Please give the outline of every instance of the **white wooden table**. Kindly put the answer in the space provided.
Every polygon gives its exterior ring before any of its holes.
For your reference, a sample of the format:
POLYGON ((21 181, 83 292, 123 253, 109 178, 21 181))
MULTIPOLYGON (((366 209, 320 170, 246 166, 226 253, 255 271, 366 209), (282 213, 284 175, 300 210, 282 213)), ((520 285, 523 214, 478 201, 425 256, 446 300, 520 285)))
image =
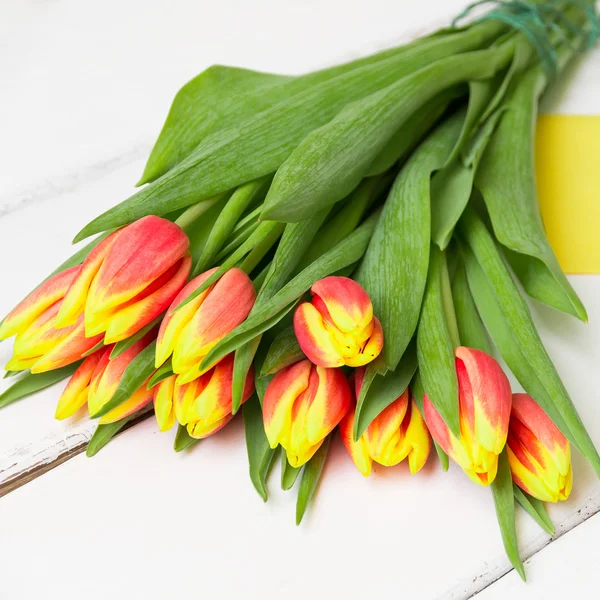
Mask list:
MULTIPOLYGON (((280 492, 276 472, 270 480, 271 499, 265 506, 249 484, 242 425, 238 421, 183 455, 171 452, 172 434, 160 434, 150 419, 120 436, 91 460, 80 454, 0 498, 0 598, 9 600, 39 598, 103 598, 158 599, 176 597, 310 598, 341 597, 467 598, 481 591, 481 598, 543 598, 594 597, 600 527, 600 484, 581 457, 574 456, 575 488, 570 501, 549 508, 560 538, 553 541, 519 510, 518 526, 530 582, 522 584, 505 558, 489 490, 475 488, 455 466, 445 475, 432 460, 423 474, 412 478, 405 467, 377 470, 369 480, 361 478, 336 440, 315 502, 300 528, 294 526, 295 493, 280 492)), ((72 251, 67 241, 93 216, 130 194, 177 88, 211 63, 233 64, 268 71, 297 73, 374 51, 445 23, 464 6, 465 0, 386 1, 326 0, 283 2, 272 0, 203 2, 191 1, 106 0, 102 2, 6 0, 0 5, 0 132, 0 254, 3 258, 0 314, 5 312, 72 251)), ((586 326, 538 305, 533 307, 545 341, 596 443, 600 445, 600 275, 570 278, 589 310, 590 323, 586 326)), ((0 485, 6 485, 29 470, 49 466, 83 446, 94 428, 86 420, 65 424, 52 420, 60 385, 0 411, 0 485)), ((594 51, 544 109, 553 112, 600 113, 600 52, 594 51)), ((0 364, 9 357, 10 344, 0 344, 0 364)))

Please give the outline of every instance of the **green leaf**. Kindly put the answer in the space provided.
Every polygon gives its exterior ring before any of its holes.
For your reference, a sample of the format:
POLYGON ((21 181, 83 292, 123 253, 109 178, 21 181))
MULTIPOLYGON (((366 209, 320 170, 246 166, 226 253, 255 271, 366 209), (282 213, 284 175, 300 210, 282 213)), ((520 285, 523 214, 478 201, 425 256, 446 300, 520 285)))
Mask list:
POLYGON ((365 289, 373 302, 374 312, 381 321, 385 337, 383 353, 387 367, 394 370, 413 336, 417 326, 427 277, 430 245, 430 178, 433 171, 442 167, 458 136, 462 122, 462 115, 456 115, 440 126, 426 139, 412 155, 398 175, 390 192, 364 257, 356 273, 356 279, 365 289))
POLYGON ((260 335, 238 348, 235 352, 232 382, 232 414, 236 414, 242 404, 243 394, 245 383, 261 339, 260 335))
POLYGON ((275 454, 276 449, 271 449, 267 438, 264 429, 261 405, 257 397, 253 395, 242 407, 245 428, 247 452, 248 452, 250 478, 255 488, 264 501, 267 501, 266 479, 269 471, 270 466, 275 454))
POLYGON ((330 436, 326 437, 321 446, 314 455, 304 467, 303 470, 297 499, 296 512, 296 525, 300 524, 308 506, 316 491, 326 460, 329 448, 330 440, 330 436))
POLYGON ((462 95, 462 85, 440 93, 420 107, 402 127, 397 130, 370 166, 367 172, 367 176, 373 176, 384 172, 390 168, 397 162, 408 156, 427 134, 445 112, 451 100, 462 95))
POLYGON ((522 491, 517 485, 513 483, 513 492, 515 498, 526 512, 537 522, 539 526, 552 536, 555 534, 555 528, 548 514, 543 502, 522 491))
POLYGON ((192 278, 213 266, 215 257, 232 232, 236 224, 249 206, 261 195, 265 193, 270 181, 267 177, 239 186, 228 200, 218 216, 211 230, 200 257, 194 268, 192 278))
POLYGON ((307 218, 312 213, 338 201, 351 192, 369 171, 369 167, 390 141, 393 136, 422 105, 457 84, 472 79, 489 77, 509 62, 513 51, 513 43, 502 46, 443 58, 401 78, 383 89, 350 103, 328 123, 308 134, 277 171, 264 203, 263 218, 292 222, 307 218))
MULTIPOLYGON (((424 407, 424 390, 419 372, 417 371, 410 385, 412 395, 424 419, 425 418, 424 407)), ((444 472, 447 472, 449 468, 449 457, 434 439, 433 442, 437 455, 444 472)))
POLYGON ((6 390, 0 394, 0 408, 4 407, 18 400, 26 397, 53 385, 58 382, 72 375, 83 361, 79 361, 70 365, 61 368, 46 372, 37 374, 26 372, 6 390))
POLYGON ((224 194, 217 202, 211 204, 203 214, 192 222, 185 230, 190 242, 190 250, 193 265, 196 265, 202 254, 213 227, 228 199, 228 195, 224 194))
POLYGON ((371 177, 363 180, 349 198, 340 203, 342 207, 334 216, 321 227, 299 264, 299 269, 303 270, 344 239, 357 228, 369 209, 390 184, 392 178, 388 175, 371 177))
POLYGON ((460 157, 461 152, 478 124, 494 93, 497 88, 499 78, 502 77, 502 73, 492 78, 481 80, 473 80, 468 83, 469 93, 468 107, 460 134, 444 166, 448 166, 460 157))
POLYGON ((386 408, 404 393, 415 373, 417 368, 417 360, 415 343, 410 344, 395 371, 389 371, 383 375, 375 375, 365 395, 361 394, 358 399, 354 423, 354 439, 358 441, 372 421, 386 408))
POLYGON ((239 68, 216 65, 210 67, 189 82, 177 93, 164 126, 151 154, 139 185, 153 180, 165 173, 191 153, 209 132, 239 124, 253 115, 321 82, 353 70, 405 52, 416 46, 429 43, 429 38, 423 38, 406 45, 386 50, 367 57, 297 77, 269 74, 239 68))
POLYGON ((306 268, 289 282, 271 298, 263 303, 248 319, 212 348, 203 361, 202 365, 207 365, 231 352, 272 326, 283 318, 308 289, 317 281, 348 266, 357 262, 363 255, 376 222, 379 213, 375 213, 345 239, 306 268))
POLYGON ((144 327, 139 331, 130 337, 115 344, 110 354, 110 360, 115 359, 126 351, 145 336, 148 332, 159 325, 164 315, 161 315, 144 327))
POLYGON ((190 436, 187 430, 186 426, 179 424, 178 425, 174 442, 174 448, 175 452, 181 452, 189 448, 201 440, 190 436))
POLYGON ((496 477, 491 486, 497 517, 506 553, 511 563, 522 579, 526 581, 525 571, 519 555, 518 543, 515 522, 515 502, 513 494, 513 486, 506 448, 499 456, 498 465, 498 472, 496 477))
POLYGON ((172 361, 170 356, 165 363, 158 368, 155 372, 150 378, 147 385, 147 390, 152 388, 165 379, 166 379, 174 374, 172 367, 172 361))
MULTIPOLYGON (((259 241, 252 249, 245 258, 238 266, 242 270, 248 274, 251 274, 278 241, 284 229, 285 225, 281 223, 277 223, 264 238, 259 241)), ((227 261, 228 263, 231 259, 231 256, 227 261)))
POLYGON ((454 229, 464 210, 470 198, 473 186, 474 172, 473 167, 466 167, 460 161, 456 160, 443 168, 434 175, 431 181, 431 220, 432 240, 441 250, 445 250, 450 242, 454 229))
POLYGON ((257 302, 258 307, 271 298, 290 280, 303 256, 307 251, 329 213, 330 208, 316 213, 300 223, 287 224, 284 231, 265 280, 258 295, 257 302))
POLYGON ((464 52, 480 47, 483 42, 493 39, 503 28, 501 24, 488 22, 477 25, 468 30, 446 36, 432 37, 402 52, 359 67, 310 87, 239 123, 214 132, 203 139, 190 155, 167 173, 126 200, 93 220, 75 238, 79 240, 106 229, 126 224, 149 214, 162 215, 276 171, 294 149, 310 132, 331 120, 346 104, 369 95, 453 52, 464 52))
POLYGON ((240 68, 215 65, 205 70, 181 88, 175 97, 165 123, 147 162, 139 185, 152 181, 165 173, 190 154, 203 138, 216 129, 238 122, 269 105, 278 95, 268 93, 288 82, 293 81, 293 77, 258 72, 240 68))
MULTIPOLYGON (((600 476, 600 457, 575 408, 539 336, 528 308, 504 263, 493 239, 485 226, 472 209, 467 208, 459 225, 460 231, 473 253, 476 260, 469 259, 469 253, 465 253, 469 284, 479 311, 489 332, 506 361, 524 387, 540 404, 566 436, 575 440, 575 446, 579 447, 595 470, 600 476), (481 283, 482 279, 488 283, 490 292, 514 341, 515 346, 519 348, 524 360, 521 366, 509 363, 509 359, 514 363, 515 354, 504 357, 503 345, 504 340, 496 341, 496 333, 493 328, 499 328, 498 319, 488 325, 488 320, 478 300, 478 293, 486 288, 481 283), (479 274, 474 264, 479 264, 485 276, 472 284, 472 277, 479 274), (557 412, 568 429, 563 431, 560 423, 553 418, 557 412), (540 383, 545 393, 535 395, 540 383), (526 371, 522 365, 528 365, 526 371), (550 409, 552 404, 556 410, 550 409), (519 371, 523 379, 519 378, 519 371)), ((486 304, 487 309, 494 304, 490 302, 486 304)))
POLYGON ((474 302, 468 283, 465 269, 463 265, 459 265, 452 283, 452 293, 461 345, 480 350, 488 354, 492 354, 492 348, 485 328, 482 322, 474 302))
POLYGON ((455 318, 448 306, 452 303, 451 296, 446 303, 444 299, 447 294, 444 283, 445 259, 443 252, 432 249, 428 278, 417 335, 417 352, 419 369, 424 389, 429 399, 449 428, 458 439, 460 435, 458 389, 454 350, 458 343, 452 332, 456 326, 455 318))
POLYGON ((276 373, 278 371, 305 358, 305 356, 298 343, 293 327, 289 327, 279 332, 271 344, 261 370, 260 377, 276 373))
POLYGON ((149 378, 153 373, 155 369, 154 362, 156 342, 154 341, 137 355, 128 365, 122 375, 116 390, 111 399, 94 414, 91 418, 98 418, 103 416, 129 399, 149 378))
POLYGON ((281 488, 285 491, 289 491, 294 485, 302 469, 302 467, 295 468, 290 465, 287 459, 286 453, 282 449, 281 456, 281 488))
POLYGON ((98 453, 102 448, 128 424, 135 420, 142 420, 150 416, 153 409, 151 404, 117 422, 106 424, 99 424, 93 434, 88 444, 86 451, 86 456, 91 457, 98 453))
POLYGON ((547 239, 537 200, 534 163, 534 137, 538 98, 547 81, 542 69, 532 69, 520 79, 506 104, 508 109, 503 114, 482 158, 476 177, 476 184, 484 198, 496 237, 500 243, 521 256, 513 261, 515 270, 526 291, 538 300, 586 321, 587 315, 584 306, 563 273, 547 239), (540 275, 547 270, 548 274, 540 275))

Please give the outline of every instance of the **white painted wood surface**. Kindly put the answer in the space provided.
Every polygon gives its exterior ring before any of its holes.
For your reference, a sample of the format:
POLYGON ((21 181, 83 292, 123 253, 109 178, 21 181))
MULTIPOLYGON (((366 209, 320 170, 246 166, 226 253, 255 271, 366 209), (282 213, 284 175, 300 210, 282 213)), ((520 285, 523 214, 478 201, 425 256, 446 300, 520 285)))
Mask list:
MULTIPOLYGON (((410 477, 405 467, 378 470, 368 481, 361 478, 338 443, 334 447, 316 502, 300 529, 293 526, 295 494, 277 490, 277 472, 271 478, 272 500, 264 506, 249 483, 241 423, 237 422, 182 456, 171 452, 172 435, 160 434, 151 420, 119 437, 92 460, 80 455, 0 500, 0 562, 3 566, 1 598, 96 598, 163 598, 181 594, 295 599, 336 594, 352 598, 396 593, 412 599, 466 598, 484 588, 509 570, 498 532, 489 490, 475 489, 456 467, 445 476, 433 462, 422 476, 410 477)), ((464 0, 424 0, 420 2, 332 0, 294 2, 225 0, 215 3, 181 0, 169 3, 138 0, 83 3, 72 0, 5 0, 0 7, 1 132, 0 157, 0 255, 4 257, 0 314, 6 311, 73 250, 67 244, 77 229, 95 215, 130 194, 177 87, 215 61, 264 70, 296 73, 367 53, 444 23, 465 4, 464 0)), ((596 443, 600 445, 600 276, 571 278, 591 313, 588 327, 536 305, 541 331, 596 443)), ((41 462, 48 462, 89 438, 93 427, 85 418, 64 425, 52 419, 61 385, 0 411, 0 484, 41 462)), ((551 540, 522 513, 518 522, 524 555, 533 555, 531 583, 524 587, 512 573, 487 588, 482 597, 504 589, 515 598, 559 598, 541 574, 547 554, 551 565, 569 556, 573 532, 539 552, 551 540)), ((581 523, 600 508, 600 486, 587 464, 575 457, 575 490, 569 502, 550 508, 559 535, 577 526, 577 548, 594 548, 598 533, 597 518, 581 523)), ((600 52, 593 52, 543 107, 550 112, 600 113, 600 52)), ((9 357, 10 345, 1 344, 0 364, 9 357)), ((565 574, 565 580, 581 578, 575 568, 565 574)))

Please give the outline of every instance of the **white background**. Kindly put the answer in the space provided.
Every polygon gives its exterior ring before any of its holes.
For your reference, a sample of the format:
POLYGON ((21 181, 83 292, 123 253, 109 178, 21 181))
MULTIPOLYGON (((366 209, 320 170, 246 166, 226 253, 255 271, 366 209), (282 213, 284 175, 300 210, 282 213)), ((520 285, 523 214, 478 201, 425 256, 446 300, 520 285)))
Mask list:
MULTIPOLYGON (((278 468, 270 479, 271 500, 265 506, 249 483, 242 427, 239 421, 182 456, 171 452, 172 434, 160 434, 151 420, 119 437, 92 460, 80 455, 0 499, 0 599, 108 597, 138 599, 181 597, 324 598, 333 594, 345 597, 466 598, 488 586, 481 598, 561 598, 568 594, 593 597, 599 517, 586 518, 600 509, 600 485, 579 456, 574 458, 575 488, 570 501, 550 508, 559 533, 576 529, 545 548, 550 539, 520 511, 518 525, 529 576, 527 587, 512 572, 493 584, 510 567, 504 555, 489 490, 475 488, 456 467, 444 475, 433 459, 422 474, 411 478, 405 466, 377 470, 368 481, 359 476, 338 442, 334 444, 316 500, 299 529, 294 526, 295 493, 278 490, 278 468)), ((92 217, 130 194, 178 87, 212 63, 232 64, 268 71, 299 73, 372 52, 445 24, 464 6, 465 0, 407 0, 235 1, 145 1, 4 0, 0 7, 0 253, 3 258, 0 312, 4 313, 71 251, 67 241, 92 217)), ((571 278, 591 314, 587 327, 541 306, 533 307, 542 333, 596 443, 600 444, 599 393, 600 282, 597 276, 571 278)), ((0 472, 9 473, 25 461, 45 460, 91 432, 86 421, 69 426, 52 421, 60 386, 0 412, 0 472)), ((600 54, 595 50, 544 107, 551 112, 600 113, 600 54)), ((0 344, 0 362, 7 360, 11 346, 0 344)))

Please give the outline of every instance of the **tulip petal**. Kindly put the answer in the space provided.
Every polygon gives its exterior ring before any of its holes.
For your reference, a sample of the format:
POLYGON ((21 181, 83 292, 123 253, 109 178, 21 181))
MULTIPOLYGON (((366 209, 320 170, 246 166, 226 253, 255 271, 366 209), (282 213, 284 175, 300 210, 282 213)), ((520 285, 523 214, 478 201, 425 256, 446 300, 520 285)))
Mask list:
POLYGON ((542 446, 548 450, 560 474, 566 475, 570 467, 570 445, 567 439, 538 404, 528 394, 513 394, 512 417, 525 424, 542 446))
POLYGON ((153 390, 147 390, 147 380, 127 401, 111 410, 105 415, 98 420, 99 424, 107 424, 122 420, 152 402, 154 393, 153 390))
POLYGON ((370 456, 377 462, 385 466, 393 466, 406 458, 410 447, 404 448, 404 438, 402 430, 402 424, 409 406, 409 400, 408 389, 403 394, 382 411, 370 424, 363 435, 370 456))
POLYGON ((202 285, 218 268, 216 267, 191 280, 179 293, 175 298, 168 310, 166 315, 161 324, 157 340, 155 365, 158 369, 172 354, 179 337, 184 327, 187 325, 210 291, 214 286, 209 287, 202 293, 184 306, 178 309, 177 308, 188 296, 202 285))
POLYGON ((327 369, 316 365, 314 369, 318 377, 318 385, 315 395, 310 401, 310 405, 306 420, 306 433, 309 443, 315 444, 325 438, 339 423, 351 406, 351 391, 346 377, 340 369, 327 369))
POLYGON ((72 416, 87 402, 89 387, 93 374, 100 360, 103 350, 100 350, 88 356, 77 369, 70 379, 61 396, 58 403, 55 414, 55 419, 62 420, 72 416))
POLYGON ((421 470, 426 463, 430 453, 432 444, 428 429, 415 401, 412 398, 409 407, 409 412, 406 416, 403 423, 403 432, 405 451, 408 456, 409 468, 412 475, 421 470))
POLYGON ((369 454, 363 435, 358 441, 354 441, 353 433, 355 413, 355 407, 347 413, 339 424, 339 428, 342 440, 345 447, 352 460, 359 471, 365 477, 369 476, 372 470, 372 459, 369 454))
POLYGON ((180 227, 172 222, 150 214, 134 222, 122 229, 106 255, 89 288, 86 303, 86 309, 99 313, 109 310, 125 303, 138 295, 186 255, 189 248, 189 239, 180 227))
POLYGON ((56 369, 66 366, 81 359, 83 355, 100 343, 104 339, 102 335, 86 338, 84 330, 83 315, 80 315, 79 319, 70 334, 61 341, 32 365, 30 370, 34 374, 56 369))
POLYGON ((321 314, 311 303, 306 302, 299 305, 294 314, 294 331, 301 349, 311 362, 319 366, 331 368, 343 366, 344 360, 331 332, 326 327, 321 314))
POLYGON ((167 431, 171 429, 175 422, 174 397, 174 391, 176 376, 173 375, 161 381, 155 386, 154 401, 154 409, 157 422, 160 431, 167 431))
POLYGON ((373 309, 371 301, 367 293, 358 283, 347 277, 329 276, 315 283, 310 290, 312 294, 319 297, 324 303, 331 318, 336 327, 344 332, 360 331, 366 328, 373 318, 373 309))
POLYGON ((86 258, 81 266, 79 274, 73 280, 67 292, 64 297, 57 319, 57 327, 64 327, 74 324, 83 311, 90 286, 102 264, 103 261, 123 230, 122 229, 112 233, 108 236, 94 248, 86 258))
POLYGON ((212 289, 181 333, 173 354, 173 368, 176 373, 184 373, 194 368, 216 344, 245 320, 253 307, 256 297, 255 289, 248 275, 238 268, 231 268, 214 285, 212 289))
POLYGON ((373 324, 372 331, 368 340, 359 353, 355 357, 346 358, 345 364, 352 367, 358 367, 363 366, 373 361, 381 352, 383 348, 383 344, 384 340, 382 327, 380 322, 375 316, 372 322, 373 324))
POLYGON ((228 424, 232 420, 233 416, 231 414, 224 417, 219 421, 208 424, 202 421, 190 422, 187 426, 188 435, 196 439, 203 439, 216 433, 228 424))
POLYGON ((500 366, 494 358, 479 350, 463 347, 459 347, 454 351, 457 358, 456 364, 459 387, 460 407, 461 416, 465 416, 464 424, 468 426, 476 444, 497 455, 500 454, 506 442, 512 402, 510 383, 500 366))
POLYGON ((29 328, 46 310, 63 298, 72 282, 77 277, 81 270, 81 265, 70 268, 55 275, 42 284, 31 293, 8 314, 0 325, 0 340, 6 339, 29 328))
POLYGON ((91 415, 95 414, 111 399, 118 387, 124 372, 134 358, 152 342, 155 335, 155 331, 150 331, 143 337, 116 358, 110 359, 110 353, 112 350, 113 346, 107 346, 107 350, 101 358, 91 383, 88 400, 88 407, 91 415))
POLYGON ((150 323, 168 308, 173 299, 184 285, 191 270, 191 256, 188 255, 181 260, 179 264, 174 265, 171 270, 167 272, 167 280, 163 283, 160 277, 157 281, 158 285, 156 291, 121 308, 110 319, 106 328, 105 343, 114 343, 129 337, 150 323))
POLYGON ((281 442, 285 448, 289 439, 292 422, 292 412, 296 398, 307 389, 311 372, 311 363, 306 359, 281 370, 273 377, 266 390, 263 402, 263 417, 266 435, 271 448, 276 448, 281 442))

